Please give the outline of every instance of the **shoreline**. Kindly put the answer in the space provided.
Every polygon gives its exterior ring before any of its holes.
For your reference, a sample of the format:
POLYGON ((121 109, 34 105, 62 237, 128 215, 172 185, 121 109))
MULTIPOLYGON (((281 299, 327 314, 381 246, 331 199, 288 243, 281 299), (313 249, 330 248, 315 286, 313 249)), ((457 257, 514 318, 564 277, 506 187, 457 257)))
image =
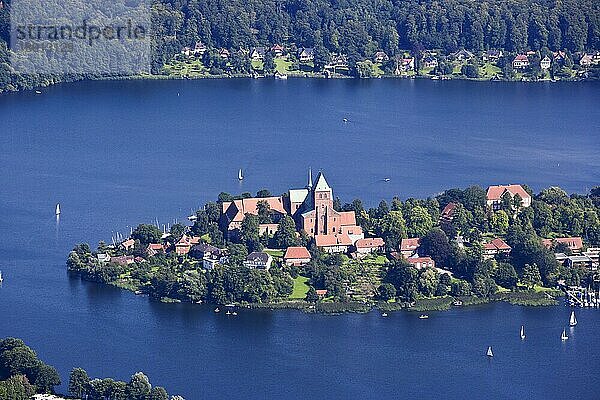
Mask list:
MULTIPOLYGON (((309 74, 305 75, 295 74, 293 75, 288 75, 288 79, 340 80, 355 80, 359 81, 382 80, 425 80, 438 82, 453 81, 484 82, 518 83, 523 84, 545 84, 549 83, 553 84, 568 83, 591 82, 600 82, 598 79, 565 79, 553 80, 549 79, 529 80, 486 79, 482 78, 471 78, 458 76, 441 79, 432 79, 431 77, 419 75, 406 76, 384 75, 378 77, 364 78, 355 77, 340 75, 329 77, 322 76, 318 74, 309 74)), ((211 75, 188 77, 168 75, 138 75, 107 77, 87 78, 61 81, 47 85, 35 86, 27 89, 13 90, 0 90, 0 96, 15 93, 36 91, 42 89, 65 84, 70 84, 84 82, 109 81, 184 81, 246 79, 257 80, 278 80, 273 77, 265 77, 255 78, 250 74, 225 75, 211 75)))
POLYGON ((367 302, 353 301, 346 302, 324 301, 313 304, 302 300, 292 299, 266 303, 233 303, 229 305, 209 303, 190 303, 174 298, 155 298, 136 288, 121 285, 117 282, 111 283, 103 283, 91 281, 87 281, 95 284, 112 286, 139 296, 146 296, 152 301, 168 304, 176 303, 195 304, 218 308, 222 307, 236 309, 269 310, 273 311, 280 310, 296 310, 312 314, 328 314, 365 313, 376 311, 383 313, 394 312, 421 312, 448 311, 454 309, 467 309, 474 306, 494 303, 505 302, 515 306, 534 307, 543 307, 558 306, 564 295, 559 289, 541 292, 529 291, 499 292, 487 298, 478 297, 473 295, 467 296, 449 296, 418 299, 411 305, 405 303, 376 301, 367 302), (454 305, 454 301, 460 301, 461 305, 454 305))

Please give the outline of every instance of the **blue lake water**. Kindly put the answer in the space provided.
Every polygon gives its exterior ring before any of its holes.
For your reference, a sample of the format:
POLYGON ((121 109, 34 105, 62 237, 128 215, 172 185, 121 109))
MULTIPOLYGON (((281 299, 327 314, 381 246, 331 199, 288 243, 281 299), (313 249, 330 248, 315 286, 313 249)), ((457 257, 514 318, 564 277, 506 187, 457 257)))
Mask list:
POLYGON ((225 190, 234 193, 269 188, 275 193, 305 184, 307 167, 324 170, 335 193, 345 202, 360 196, 369 206, 393 197, 428 196, 450 187, 525 182, 536 190, 556 184, 571 192, 581 192, 600 183, 600 85, 596 83, 542 84, 447 82, 396 80, 357 81, 291 80, 286 82, 243 80, 89 82, 49 87, 40 95, 30 92, 0 96, 0 264, 5 280, 0 290, 0 336, 21 336, 66 378, 72 366, 82 366, 93 376, 127 378, 140 369, 148 374, 153 382, 189 399, 356 398, 537 398, 600 398, 595 380, 600 368, 600 311, 581 310, 570 340, 561 344, 559 337, 570 311, 562 306, 538 309, 499 304, 433 314, 424 322, 413 314, 320 316, 291 312, 242 312, 235 320, 198 306, 157 304, 120 290, 67 278, 64 261, 74 242, 110 240, 112 230, 127 234, 128 226, 157 219, 163 223, 184 218, 194 208, 225 190), (526 325, 527 339, 522 343, 517 335, 521 323, 526 325), (58 201, 63 211, 59 224, 52 213, 58 201), (497 357, 490 361, 483 354, 491 344, 497 357), (246 171, 243 184, 236 181, 239 167, 246 171))

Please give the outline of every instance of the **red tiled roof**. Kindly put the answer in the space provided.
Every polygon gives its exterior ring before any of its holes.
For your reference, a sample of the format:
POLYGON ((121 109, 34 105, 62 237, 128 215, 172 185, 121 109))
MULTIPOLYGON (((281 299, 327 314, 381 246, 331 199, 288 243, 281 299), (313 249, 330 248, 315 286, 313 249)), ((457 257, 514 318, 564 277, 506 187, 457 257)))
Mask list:
POLYGON ((405 260, 412 265, 425 264, 431 264, 431 266, 434 266, 435 265, 434 260, 430 257, 420 257, 416 258, 409 258, 405 260))
POLYGON ((400 250, 403 251, 413 250, 417 249, 420 245, 420 238, 403 238, 401 242, 400 250))
POLYGON ((515 57, 514 61, 528 61, 528 59, 527 55, 521 54, 520 54, 515 57))
POLYGON ((284 256, 284 259, 309 259, 312 257, 311 256, 309 252, 306 248, 307 247, 300 246, 296 247, 288 247, 284 256))
POLYGON ((499 250, 511 250, 511 247, 507 244, 501 239, 499 238, 495 238, 489 243, 491 244, 496 248, 499 250))
POLYGON ((319 247, 324 247, 340 245, 343 246, 348 246, 352 245, 352 241, 348 235, 349 234, 341 233, 343 234, 329 235, 319 235, 315 236, 316 245, 319 247))
POLYGON ((522 199, 530 198, 530 195, 525 191, 521 185, 499 185, 495 186, 490 186, 487 191, 487 200, 500 200, 503 194, 507 191, 513 196, 519 194, 522 199))
POLYGON ((148 249, 157 250, 162 250, 164 249, 162 244, 152 243, 151 242, 148 246, 148 249))
POLYGON ((554 241, 565 244, 571 249, 575 250, 579 250, 583 248, 583 243, 581 237, 562 237, 564 238, 547 239, 543 239, 542 242, 545 247, 550 248, 552 247, 554 241))
POLYGON ((361 239, 357 240, 355 244, 356 248, 370 248, 381 247, 385 245, 384 239, 380 238, 363 238, 365 239, 361 239))
POLYGON ((446 205, 442 212, 442 216, 445 217, 451 217, 454 212, 454 211, 458 205, 458 204, 451 202, 446 205))
POLYGON ((315 290, 316 294, 319 296, 324 296, 326 295, 328 291, 325 289, 319 289, 315 290))

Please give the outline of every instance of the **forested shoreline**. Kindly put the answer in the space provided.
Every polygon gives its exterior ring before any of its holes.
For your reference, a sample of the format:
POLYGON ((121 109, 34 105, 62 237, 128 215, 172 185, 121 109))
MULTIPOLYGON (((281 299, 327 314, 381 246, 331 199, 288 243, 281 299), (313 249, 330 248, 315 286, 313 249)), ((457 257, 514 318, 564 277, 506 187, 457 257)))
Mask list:
MULTIPOLYGON (((229 49, 232 53, 242 49, 280 44, 296 48, 313 47, 316 55, 345 54, 352 69, 360 61, 371 58, 376 51, 382 50, 392 57, 406 50, 417 56, 426 49, 438 49, 448 54, 462 48, 475 52, 498 48, 512 54, 529 50, 541 52, 564 50, 573 53, 600 49, 600 7, 592 0, 540 1, 523 1, 493 0, 478 2, 467 0, 445 0, 433 2, 422 0, 399 1, 387 0, 356 0, 339 2, 330 0, 301 1, 295 0, 276 1, 268 0, 193 0, 154 2, 152 6, 152 74, 164 74, 163 68, 185 47, 200 41, 212 48, 229 49)), ((11 0, 4 0, 0 9, 0 91, 28 89, 64 81, 100 78, 95 75, 22 75, 13 73, 10 64, 9 45, 11 0)))

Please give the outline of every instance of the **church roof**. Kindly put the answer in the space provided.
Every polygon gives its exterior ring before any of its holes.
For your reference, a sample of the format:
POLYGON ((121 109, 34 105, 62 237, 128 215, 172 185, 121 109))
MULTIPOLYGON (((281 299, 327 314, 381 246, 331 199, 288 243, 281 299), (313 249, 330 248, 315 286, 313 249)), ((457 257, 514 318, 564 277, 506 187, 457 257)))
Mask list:
POLYGON ((314 190, 317 191, 327 191, 331 190, 331 188, 327 182, 322 172, 319 172, 318 176, 317 177, 315 186, 314 190))

